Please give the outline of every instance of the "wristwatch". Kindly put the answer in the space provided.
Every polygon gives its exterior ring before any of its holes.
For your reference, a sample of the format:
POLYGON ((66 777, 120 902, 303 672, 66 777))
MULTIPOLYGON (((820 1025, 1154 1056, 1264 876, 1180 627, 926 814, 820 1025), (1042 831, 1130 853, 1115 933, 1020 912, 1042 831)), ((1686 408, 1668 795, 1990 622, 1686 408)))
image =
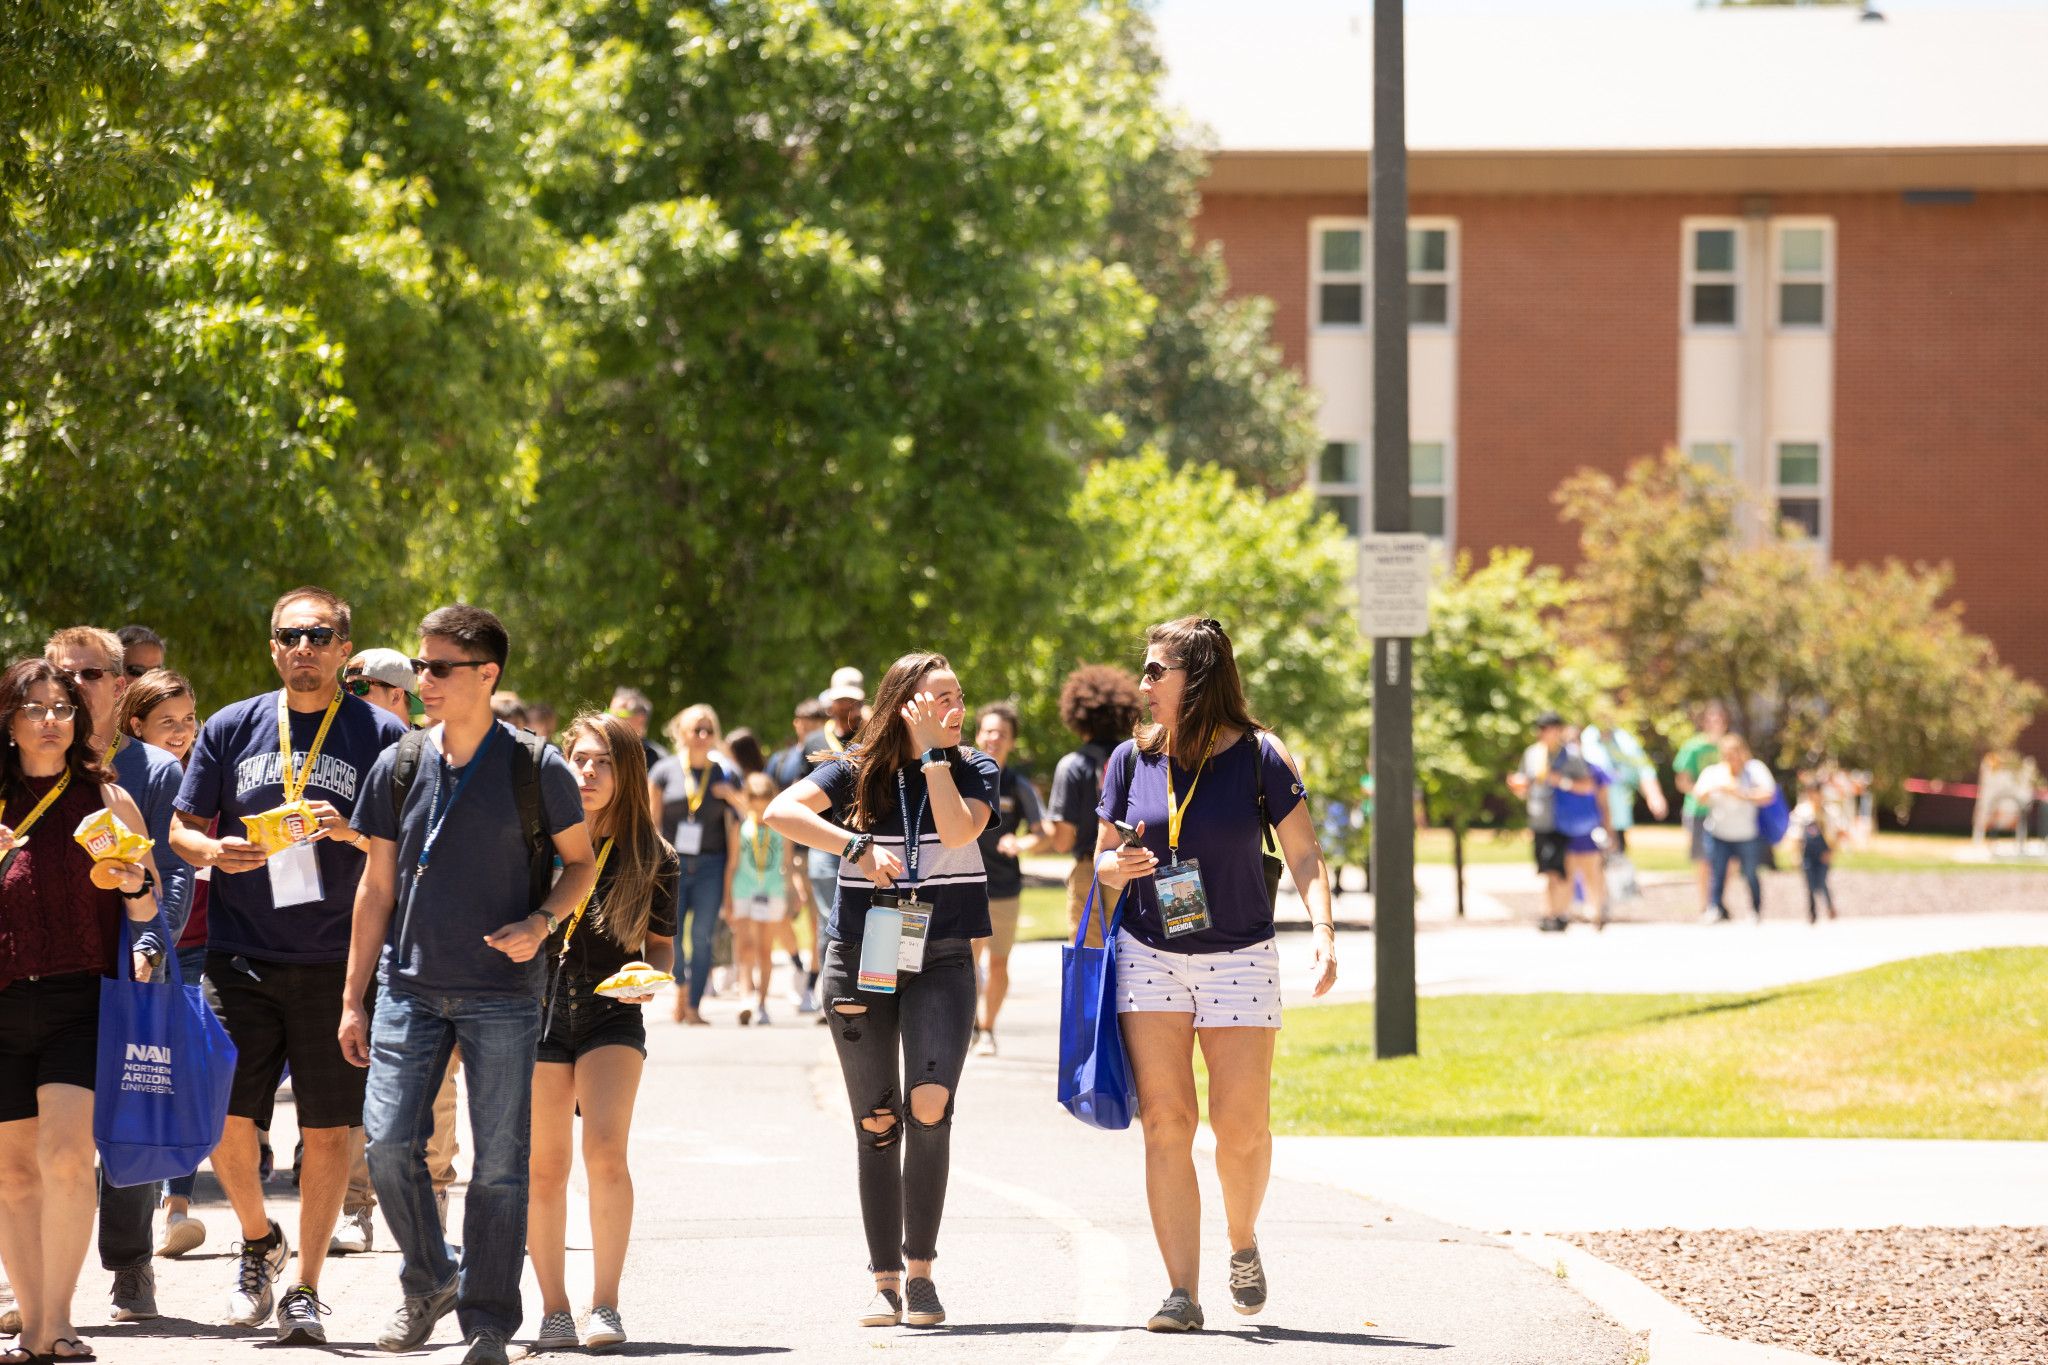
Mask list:
POLYGON ((949 766, 961 757, 959 746, 947 746, 945 747, 934 747, 923 752, 920 761, 921 769, 944 764, 949 766))
POLYGON ((546 933, 550 935, 556 930, 559 922, 556 916, 544 908, 533 912, 543 918, 546 924, 546 933))
POLYGON ((145 868, 143 875, 143 881, 141 887, 133 892, 123 891, 117 892, 122 898, 130 900, 139 899, 153 891, 156 885, 153 874, 145 868))

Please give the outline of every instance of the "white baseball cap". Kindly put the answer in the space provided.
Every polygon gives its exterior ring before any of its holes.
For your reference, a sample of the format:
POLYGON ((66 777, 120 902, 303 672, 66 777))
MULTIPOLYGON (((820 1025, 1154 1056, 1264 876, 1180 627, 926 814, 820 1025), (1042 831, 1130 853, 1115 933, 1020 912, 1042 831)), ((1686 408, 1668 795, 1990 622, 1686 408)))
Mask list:
POLYGON ((864 676, 859 669, 851 667, 840 667, 833 672, 829 687, 818 695, 821 704, 830 705, 839 701, 865 701, 864 676))

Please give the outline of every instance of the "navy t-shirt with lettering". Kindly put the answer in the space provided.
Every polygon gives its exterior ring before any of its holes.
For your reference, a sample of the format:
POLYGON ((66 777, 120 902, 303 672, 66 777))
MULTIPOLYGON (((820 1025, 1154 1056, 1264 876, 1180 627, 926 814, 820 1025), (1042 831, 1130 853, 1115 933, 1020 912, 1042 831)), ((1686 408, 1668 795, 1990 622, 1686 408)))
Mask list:
MULTIPOLYGON (((1181 954, 1228 952, 1259 944, 1274 935, 1274 920, 1266 896, 1257 798, 1261 776, 1269 815, 1276 826, 1301 802, 1305 789, 1278 750, 1249 733, 1210 758, 1197 783, 1180 832, 1179 858, 1198 862, 1213 923, 1210 929, 1169 940, 1160 917, 1155 879, 1149 876, 1132 882, 1122 925, 1148 947, 1181 954)), ((1169 864, 1167 758, 1136 754, 1126 799, 1126 769, 1136 743, 1127 740, 1112 754, 1104 770, 1098 818, 1145 824, 1143 843, 1156 855, 1163 870, 1169 864)), ((1175 798, 1186 800, 1195 774, 1175 761, 1172 766, 1175 798)))
MULTIPOLYGON (((358 831, 396 843, 397 883, 393 917, 379 965, 379 981, 395 991, 442 996, 539 996, 543 979, 542 955, 519 965, 483 939, 532 913, 528 850, 513 785, 513 755, 520 742, 512 726, 496 721, 497 734, 461 768, 450 767, 438 749, 438 728, 430 734, 401 814, 393 813, 395 748, 371 769, 354 821, 358 831), (438 794, 443 819, 426 874, 416 871, 438 794), (470 767, 477 769, 457 797, 456 789, 470 767)), ((559 749, 544 747, 539 775, 542 827, 551 838, 584 822, 578 781, 559 749)))
MULTIPOLYGON (((233 874, 217 869, 209 882, 208 949, 282 963, 346 962, 355 893, 366 855, 332 839, 314 842, 324 898, 279 909, 272 900, 269 872, 264 867, 233 874)), ((207 720, 190 754, 175 808, 205 821, 220 816, 220 837, 244 837, 243 819, 284 803, 277 721, 278 690, 230 705, 207 720)), ((363 780, 382 752, 404 735, 404 727, 387 712, 346 693, 305 784, 303 799, 330 802, 347 818, 355 811, 363 780)), ((288 713, 296 773, 322 724, 322 711, 288 713)))
MULTIPOLYGON (((933 909, 928 940, 986 937, 992 932, 988 910, 989 888, 979 842, 952 849, 944 848, 929 810, 923 808, 928 789, 923 773, 914 764, 904 772, 905 784, 900 802, 892 778, 890 798, 864 832, 872 834, 876 845, 889 850, 905 862, 905 870, 893 888, 907 898, 910 890, 903 805, 920 831, 917 889, 920 901, 933 909)), ((826 935, 856 945, 864 938, 865 917, 877 888, 855 862, 839 863, 836 898, 826 935)), ((810 778, 831 799, 826 818, 849 829, 856 790, 855 766, 841 759, 819 765, 810 778)), ((998 771, 992 758, 964 746, 950 765, 956 788, 963 800, 989 802, 998 771)))

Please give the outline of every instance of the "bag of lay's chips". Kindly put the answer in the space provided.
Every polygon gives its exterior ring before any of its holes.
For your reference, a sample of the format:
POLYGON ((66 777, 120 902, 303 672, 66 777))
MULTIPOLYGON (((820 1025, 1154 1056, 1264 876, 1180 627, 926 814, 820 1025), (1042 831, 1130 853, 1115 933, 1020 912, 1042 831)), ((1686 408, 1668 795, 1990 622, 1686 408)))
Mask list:
POLYGON ((101 809, 81 821, 74 832, 74 837, 96 862, 116 861, 135 864, 154 847, 153 840, 133 832, 109 809, 101 809))
POLYGON ((319 819, 307 802, 289 802, 267 811, 243 817, 246 829, 245 836, 248 841, 273 855, 310 838, 319 828, 319 819))
POLYGON ((642 995, 675 981, 671 974, 659 971, 646 962, 637 961, 626 964, 621 970, 594 987, 597 994, 613 997, 642 995))

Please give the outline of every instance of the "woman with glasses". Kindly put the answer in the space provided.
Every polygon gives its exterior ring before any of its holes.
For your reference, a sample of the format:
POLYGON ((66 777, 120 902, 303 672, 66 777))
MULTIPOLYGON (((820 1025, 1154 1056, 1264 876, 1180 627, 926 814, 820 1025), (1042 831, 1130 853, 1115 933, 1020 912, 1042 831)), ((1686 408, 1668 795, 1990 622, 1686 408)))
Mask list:
POLYGON ((697 704, 678 712, 665 729, 675 751, 655 764, 647 775, 651 800, 660 817, 663 834, 682 859, 676 920, 679 932, 687 932, 687 979, 676 992, 674 1019, 697 1026, 709 1024, 700 1008, 711 974, 717 928, 732 912, 732 883, 737 870, 739 774, 723 757, 718 716, 709 705, 697 704))
POLYGON ((976 993, 971 942, 990 935, 988 884, 977 839, 989 825, 996 766, 986 755, 959 747, 965 708, 960 682, 943 655, 918 651, 898 659, 880 683, 873 711, 844 755, 834 756, 772 801, 766 822, 789 839, 842 858, 819 983, 856 1126, 858 1187, 875 1294, 859 1318, 863 1326, 936 1325, 946 1316, 931 1278, 948 1179, 954 1098, 973 1026, 976 993))
POLYGON ((1231 1303, 1244 1316, 1262 1311, 1268 1293, 1255 1230, 1271 1167, 1269 1104, 1274 1041, 1282 1019, 1273 898, 1263 843, 1268 822, 1309 911, 1316 954, 1310 995, 1321 996, 1334 984, 1336 964, 1330 888, 1303 788, 1289 752, 1249 713, 1230 639, 1214 619, 1186 617, 1150 629, 1140 687, 1154 722, 1112 752, 1104 773, 1094 871, 1103 889, 1098 904, 1113 906, 1120 891, 1130 889, 1115 946, 1120 1019, 1135 1078, 1145 1142, 1147 1201, 1171 1292, 1147 1325, 1154 1332, 1200 1330, 1200 1196, 1191 1147, 1199 1119, 1192 1053, 1199 1039, 1208 1076, 1209 1114, 1229 1234, 1231 1303), (1136 840, 1126 840, 1118 826, 1135 828, 1136 840))
POLYGON ((0 1352, 0 1365, 92 1358, 71 1321, 72 1300, 94 1222, 96 1191, 92 1122, 97 1059, 100 979, 117 971, 127 919, 134 977, 147 981, 164 946, 154 861, 97 863, 71 835, 80 823, 104 808, 137 833, 144 827, 139 807, 118 785, 93 743, 84 694, 68 676, 42 658, 20 661, 0 675, 0 1268, 12 1285, 24 1321, 18 1345, 0 1352))
POLYGON ((590 897, 552 933, 545 946, 544 1029, 534 1070, 527 1243, 542 1295, 543 1320, 535 1349, 611 1348, 627 1340, 619 1310, 621 1281, 635 1203, 626 1142, 647 1048, 641 1009, 653 993, 606 998, 595 987, 637 959, 665 972, 672 966, 679 861, 658 831, 649 801, 642 744, 622 719, 587 711, 571 722, 562 745, 578 780, 584 816, 598 849, 599 877, 590 897), (594 1272, 591 1306, 579 1339, 565 1278, 567 1189, 573 1158, 573 1123, 581 1112, 582 1150, 588 1184, 594 1272))

